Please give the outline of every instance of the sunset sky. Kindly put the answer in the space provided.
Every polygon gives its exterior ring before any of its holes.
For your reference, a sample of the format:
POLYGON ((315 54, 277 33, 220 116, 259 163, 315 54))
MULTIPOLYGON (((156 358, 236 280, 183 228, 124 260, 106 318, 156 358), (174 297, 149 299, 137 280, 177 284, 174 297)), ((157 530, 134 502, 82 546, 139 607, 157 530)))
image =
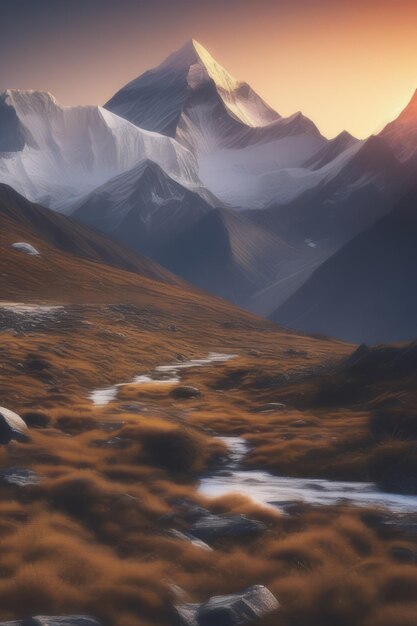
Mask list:
POLYGON ((171 52, 193 36, 237 78, 246 81, 283 116, 301 110, 314 121, 325 135, 333 136, 345 128, 360 138, 379 129, 405 106, 417 87, 417 0, 77 0, 0 0, 0 88, 31 88, 51 91, 62 104, 102 104, 125 83, 160 62, 171 52))

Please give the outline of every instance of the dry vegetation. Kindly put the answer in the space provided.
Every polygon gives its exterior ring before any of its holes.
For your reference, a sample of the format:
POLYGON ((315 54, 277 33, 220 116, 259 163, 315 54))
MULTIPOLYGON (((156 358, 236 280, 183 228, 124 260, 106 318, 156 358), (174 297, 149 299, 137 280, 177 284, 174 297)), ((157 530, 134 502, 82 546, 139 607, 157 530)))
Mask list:
POLYGON ((287 517, 236 496, 205 502, 196 490, 197 477, 226 453, 212 433, 242 434, 254 445, 247 464, 295 474, 360 477, 375 466, 383 448, 412 447, 415 430, 404 409, 413 402, 412 374, 365 376, 342 365, 355 348, 336 342, 299 336, 247 315, 216 299, 52 252, 40 258, 28 259, 13 252, 2 260, 0 283, 3 299, 64 304, 65 308, 50 318, 20 317, 0 308, 0 404, 20 413, 31 426, 29 443, 12 443, 0 450, 1 467, 29 467, 42 478, 38 484, 20 487, 0 483, 0 619, 9 619, 35 614, 90 612, 109 626, 161 626, 173 624, 171 585, 179 585, 193 600, 205 600, 213 594, 238 591, 251 584, 266 584, 282 602, 282 610, 262 621, 267 626, 414 626, 417 609, 417 548, 414 535, 382 524, 381 513, 345 506, 318 509, 303 507, 287 517), (190 524, 178 506, 186 498, 218 512, 242 512, 267 523, 268 531, 252 541, 219 540, 211 553, 167 534, 170 528, 186 531, 190 524), (235 360, 215 367, 184 371, 183 382, 199 387, 203 397, 174 402, 170 385, 121 387, 116 401, 103 408, 93 406, 87 395, 95 388, 129 380, 160 364, 173 362, 179 353, 187 358, 205 356, 210 350, 239 355, 235 360), (402 397, 401 408, 380 404, 390 396, 402 397), (401 428, 391 429, 398 413, 401 428), (285 403, 285 407, 271 407, 269 403, 285 403))

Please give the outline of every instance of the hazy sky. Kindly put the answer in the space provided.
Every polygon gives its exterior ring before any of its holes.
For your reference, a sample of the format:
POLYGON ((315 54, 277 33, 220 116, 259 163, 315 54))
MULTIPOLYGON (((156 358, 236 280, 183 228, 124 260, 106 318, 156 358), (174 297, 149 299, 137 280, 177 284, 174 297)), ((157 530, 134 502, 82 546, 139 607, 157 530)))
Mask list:
POLYGON ((345 129, 362 138, 380 128, 403 108, 417 87, 417 0, 60 0, 0 0, 0 88, 32 88, 50 91, 64 104, 104 103, 123 84, 156 64, 191 37, 198 39, 236 78, 246 81, 281 114, 288 115, 300 110, 314 120, 325 135, 332 136, 345 129))

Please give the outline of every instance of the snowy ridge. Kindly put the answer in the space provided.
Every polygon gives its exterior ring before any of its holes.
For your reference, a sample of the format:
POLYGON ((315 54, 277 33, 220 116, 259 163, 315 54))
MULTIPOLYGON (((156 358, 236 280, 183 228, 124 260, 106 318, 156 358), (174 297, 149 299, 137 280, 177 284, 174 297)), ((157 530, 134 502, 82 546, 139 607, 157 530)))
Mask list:
POLYGON ((299 112, 284 119, 260 98, 248 84, 238 81, 217 62, 201 44, 192 39, 154 69, 147 72, 124 87, 105 105, 108 109, 137 125, 172 136, 196 155, 199 167, 199 174, 205 186, 225 203, 239 207, 261 208, 274 201, 286 202, 312 185, 317 177, 311 176, 309 170, 305 181, 297 169, 325 147, 327 142, 312 121, 299 112))
POLYGON ((155 69, 147 72, 124 87, 105 105, 106 108, 130 121, 138 126, 173 136, 176 134, 176 127, 190 94, 203 90, 212 89, 222 101, 228 112, 238 121, 251 127, 264 126, 280 118, 279 114, 266 104, 247 84, 239 82, 217 63, 205 48, 192 39, 171 55, 155 69))
POLYGON ((128 171, 141 162, 152 161, 158 164, 164 172, 174 180, 197 193, 204 192, 198 176, 195 158, 189 151, 173 139, 140 129, 100 107, 88 106, 62 107, 51 94, 41 92, 8 90, 0 100, 0 119, 13 113, 18 123, 19 137, 25 141, 19 150, 0 154, 0 176, 2 181, 10 185, 30 200, 39 202, 53 209, 70 212, 79 199, 118 174, 128 171))

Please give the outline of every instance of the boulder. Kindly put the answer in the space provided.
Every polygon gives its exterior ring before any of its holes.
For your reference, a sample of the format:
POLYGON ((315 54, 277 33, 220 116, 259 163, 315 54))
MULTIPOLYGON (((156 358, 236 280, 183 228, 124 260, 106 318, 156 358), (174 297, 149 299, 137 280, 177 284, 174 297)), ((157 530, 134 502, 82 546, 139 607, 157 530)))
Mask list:
POLYGON ((174 606, 175 611, 177 618, 179 618, 175 621, 183 626, 198 626, 197 615, 200 605, 193 603, 185 603, 183 604, 178 604, 174 606))
POLYGON ((193 503, 188 503, 184 506, 185 510, 183 514, 185 520, 189 522, 195 522, 206 516, 210 516, 211 514, 209 510, 197 504, 193 503))
POLYGON ((0 481, 14 486, 23 487, 37 484, 41 480, 38 474, 32 470, 24 468, 10 468, 0 472, 0 481))
POLYGON ((190 529, 190 534, 203 541, 209 543, 221 537, 246 538, 256 536, 266 531, 267 527, 264 523, 259 521, 250 519, 244 515, 214 515, 209 513, 195 522, 190 529))
POLYGON ((8 444, 11 440, 15 440, 23 442, 28 440, 28 429, 26 424, 18 414, 6 408, 0 407, 0 444, 8 444))
POLYGON ((0 626, 102 626, 101 622, 95 618, 87 615, 70 615, 66 616, 39 616, 31 617, 21 620, 10 621, 4 622, 0 622, 0 626))
POLYGON ((238 626, 260 618, 269 613, 278 609, 280 605, 278 601, 272 593, 265 587, 261 585, 255 585, 240 593, 223 596, 214 596, 206 603, 199 608, 197 615, 197 621, 199 626, 238 626))
POLYGON ((209 545, 197 538, 190 534, 183 533, 175 529, 171 529, 167 532, 171 537, 176 538, 183 541, 191 543, 195 547, 208 551, 212 551, 212 549, 209 545))
POLYGON ((175 607, 180 623, 184 626, 242 626, 260 618, 278 609, 280 604, 273 594, 265 587, 261 585, 255 585, 241 592, 228 595, 213 596, 205 603, 200 605, 189 603, 180 605, 175 607))
POLYGON ((85 615, 70 615, 66 616, 36 616, 24 621, 22 626, 102 626, 102 622, 91 616, 85 615))
POLYGON ((181 385, 172 390, 170 395, 176 399, 187 399, 198 398, 202 395, 199 389, 195 387, 191 386, 181 385))

